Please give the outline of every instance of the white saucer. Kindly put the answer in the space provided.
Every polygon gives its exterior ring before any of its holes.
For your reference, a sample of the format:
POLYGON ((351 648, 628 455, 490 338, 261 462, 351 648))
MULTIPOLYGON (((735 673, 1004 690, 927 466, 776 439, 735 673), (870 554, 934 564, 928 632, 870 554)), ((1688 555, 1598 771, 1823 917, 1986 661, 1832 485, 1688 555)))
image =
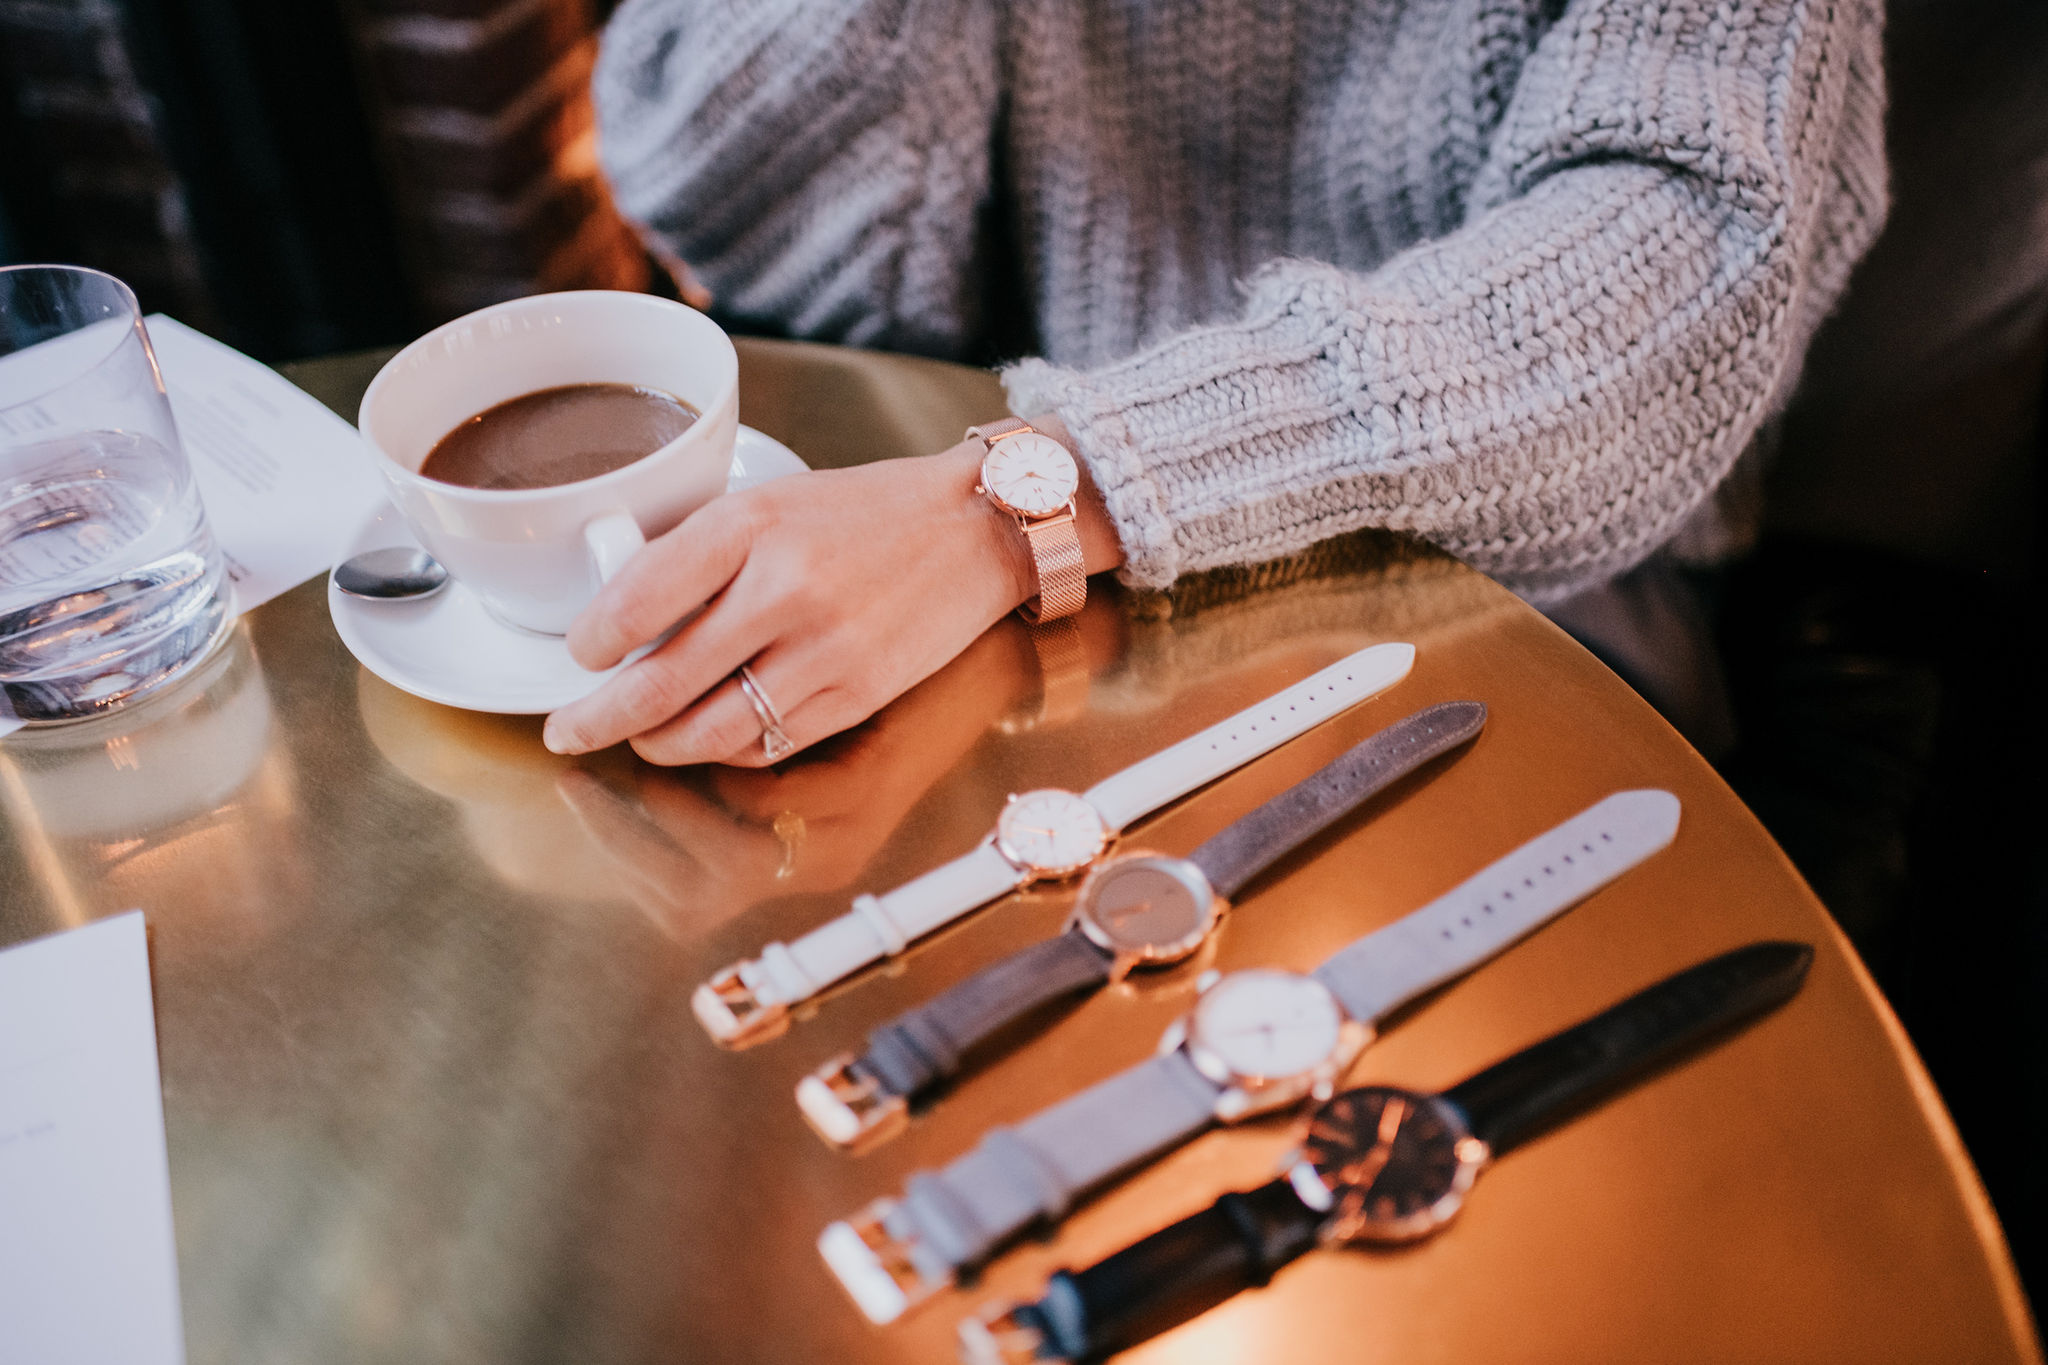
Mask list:
MULTIPOLYGON (((328 600, 333 624, 346 647, 372 673, 402 690, 431 701, 464 709, 505 714, 546 714, 591 692, 614 673, 590 673, 572 661, 563 639, 519 630, 490 615, 475 594, 457 580, 434 597, 417 601, 375 602, 343 594, 329 579, 328 600)), ((749 427, 740 426, 726 490, 737 491, 808 468, 787 446, 749 427)), ((390 546, 417 547, 417 540, 388 502, 348 542, 340 558, 390 546)))

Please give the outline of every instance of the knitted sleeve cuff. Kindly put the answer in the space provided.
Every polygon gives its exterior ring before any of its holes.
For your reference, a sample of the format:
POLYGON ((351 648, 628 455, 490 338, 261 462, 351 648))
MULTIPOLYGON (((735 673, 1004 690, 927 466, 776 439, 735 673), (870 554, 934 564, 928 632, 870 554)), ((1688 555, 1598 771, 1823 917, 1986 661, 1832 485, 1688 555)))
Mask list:
MULTIPOLYGON (((1258 487, 1246 485, 1243 452, 1271 443, 1292 445, 1288 433, 1341 418, 1351 402, 1323 354, 1328 335, 1290 305, 1296 291, 1285 287, 1286 271, 1266 270, 1256 280, 1248 317, 1242 322, 1187 330, 1121 361, 1087 372, 1032 358, 1007 367, 1002 376, 1013 412, 1025 416, 1053 412, 1066 424, 1115 525, 1126 559, 1120 576, 1133 587, 1162 589, 1186 573, 1228 562, 1249 562, 1298 547, 1246 543, 1237 514, 1260 497, 1258 487)), ((1311 273, 1329 268, 1289 263, 1311 273)), ((1305 471, 1289 470, 1292 483, 1305 471)))

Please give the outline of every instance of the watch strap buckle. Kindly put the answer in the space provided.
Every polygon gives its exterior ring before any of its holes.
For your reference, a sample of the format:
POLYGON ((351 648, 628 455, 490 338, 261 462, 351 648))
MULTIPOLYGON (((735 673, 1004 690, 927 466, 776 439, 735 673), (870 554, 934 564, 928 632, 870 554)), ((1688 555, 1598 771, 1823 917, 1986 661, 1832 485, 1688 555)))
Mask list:
POLYGON ((907 1099, 885 1089, 880 1077, 860 1066, 853 1053, 842 1053, 799 1081, 796 1091, 797 1102, 806 1120, 819 1136, 835 1147, 849 1148, 890 1138, 908 1122, 907 1099))
POLYGON ((882 1197, 848 1218, 830 1224, 819 1237, 818 1250, 830 1269, 866 1317, 876 1325, 892 1322, 954 1281, 950 1268, 938 1267, 935 1274, 920 1263, 929 1259, 914 1236, 899 1237, 889 1231, 886 1223, 899 1201, 882 1197))
POLYGON ((964 1365, 1028 1365, 1049 1358, 1041 1354, 1046 1339, 1039 1329, 1019 1320, 1017 1303, 998 1301, 958 1323, 957 1336, 960 1358, 964 1365))
POLYGON ((739 1046, 759 1041, 783 1030, 789 1021, 787 1004, 763 1002, 746 978, 746 969, 755 964, 747 962, 729 966, 698 986, 692 997, 693 1014, 714 1040, 724 1045, 739 1046))

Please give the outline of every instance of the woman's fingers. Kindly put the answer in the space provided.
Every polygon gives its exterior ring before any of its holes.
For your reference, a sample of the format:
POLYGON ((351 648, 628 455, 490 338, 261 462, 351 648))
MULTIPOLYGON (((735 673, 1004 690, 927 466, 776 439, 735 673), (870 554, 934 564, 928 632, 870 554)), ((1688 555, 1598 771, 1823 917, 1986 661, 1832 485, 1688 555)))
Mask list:
MULTIPOLYGON (((743 764, 752 755, 752 767, 768 763, 763 719, 734 676, 726 680, 672 720, 635 735, 630 743, 637 754, 649 762, 671 766, 724 760, 730 757, 743 764)), ((815 727, 814 686, 802 680, 802 670, 790 668, 787 653, 771 649, 747 664, 758 688, 770 701, 783 722, 783 732, 799 749, 831 732, 815 727)))
POLYGON ((690 708, 760 650, 773 628, 761 613, 722 598, 655 650, 632 664, 588 696, 551 714, 543 731, 543 741, 553 752, 571 754, 595 751, 650 730, 690 708))
POLYGON ((711 761, 749 744, 760 747, 764 729, 735 678, 727 679, 678 717, 634 735, 630 742, 635 753, 650 763, 672 766, 711 761))
MULTIPOLYGON (((841 684, 830 647, 785 648, 773 645, 748 664, 757 686, 781 717, 784 734, 795 747, 773 760, 777 762, 861 721, 879 707, 880 701, 867 705, 841 684)), ((646 761, 669 766, 711 762, 754 768, 769 766, 763 720, 734 677, 711 690, 702 700, 672 720, 631 738, 632 749, 646 761)))
POLYGON ((581 667, 596 671, 611 668, 633 650, 656 638, 682 618, 711 600, 738 572, 747 559, 756 528, 756 499, 740 493, 716 498, 641 550, 600 592, 573 624, 566 640, 571 655, 581 667))

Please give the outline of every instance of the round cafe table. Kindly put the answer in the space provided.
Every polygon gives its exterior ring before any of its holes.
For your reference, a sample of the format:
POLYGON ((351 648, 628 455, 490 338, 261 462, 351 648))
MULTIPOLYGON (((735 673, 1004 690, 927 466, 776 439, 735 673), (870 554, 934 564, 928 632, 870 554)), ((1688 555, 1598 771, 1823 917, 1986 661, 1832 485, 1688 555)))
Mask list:
MULTIPOLYGON (((1471 751, 1401 785, 1256 885, 1229 917, 1207 965, 1308 967, 1614 789, 1668 787, 1685 809, 1675 845, 1517 947, 1396 1018, 1351 1077, 1434 1089, 1703 957, 1764 937, 1806 940, 1818 951, 1806 988, 1786 1007, 1500 1161, 1442 1236, 1400 1252, 1324 1251, 1130 1355, 1132 1362, 2040 1361, 2040 1348, 1993 1212, 1920 1061, 1850 947, 1752 815, 1650 707, 1535 611, 1447 557, 1385 536, 1356 536, 1290 561, 1138 597, 1099 582, 1071 659, 1046 667, 1010 622, 864 726, 770 771, 656 770, 621 750, 573 760, 544 752, 537 719, 470 714, 419 701, 370 676, 341 646, 317 581, 255 610, 195 676, 129 712, 0 744, 0 944, 140 905, 148 911, 185 1326, 192 1362, 949 1361, 956 1321, 994 1296, 1016 1296, 1271 1173, 1295 1132, 1284 1118, 1213 1131, 1079 1207, 1063 1226, 887 1329, 863 1321, 813 1250, 819 1229, 1016 1119, 1142 1058, 1191 996, 1191 970, 1103 992, 982 1064, 896 1140, 855 1158, 826 1149, 797 1116, 793 1083, 880 1022, 1063 923, 1067 888, 1004 900, 819 1001, 780 1036, 741 1052, 717 1048, 692 1019, 689 994, 710 972, 971 848, 1009 791, 1089 783, 1368 643, 1407 639, 1419 652, 1406 681, 1130 831, 1126 842, 1179 853, 1391 720, 1434 701, 1480 698, 1492 717, 1471 751)), ((742 417, 824 466, 930 451, 1004 408, 990 375, 922 360, 742 341, 742 417)), ((287 373, 348 417, 382 355, 288 366, 287 373)))

